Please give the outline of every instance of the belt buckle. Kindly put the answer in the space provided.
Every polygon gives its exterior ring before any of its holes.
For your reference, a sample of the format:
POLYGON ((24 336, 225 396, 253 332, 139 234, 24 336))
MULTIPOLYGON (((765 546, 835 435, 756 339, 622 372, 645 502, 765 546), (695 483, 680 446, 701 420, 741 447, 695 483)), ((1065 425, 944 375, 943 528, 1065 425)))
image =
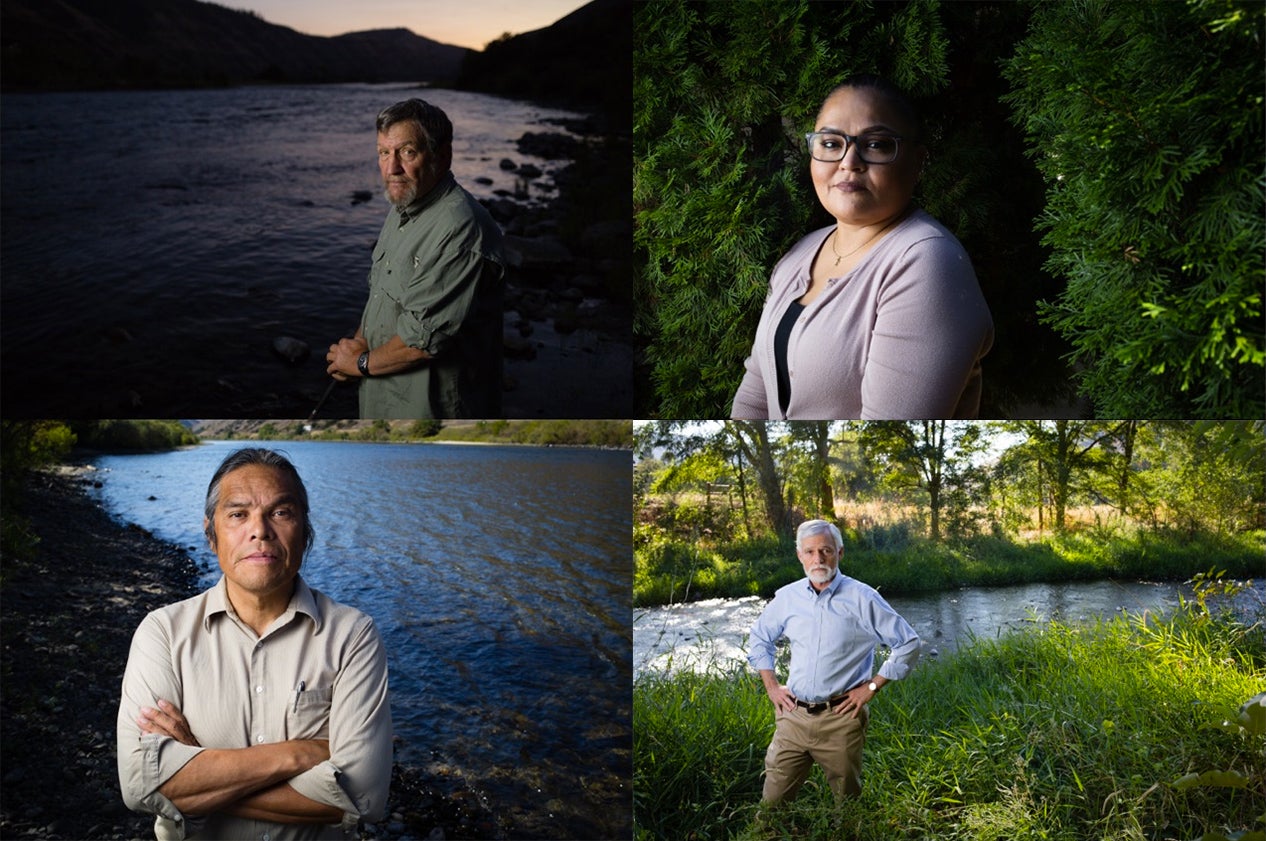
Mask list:
POLYGON ((809 714, 816 715, 822 712, 830 707, 829 702, 817 702, 809 703, 805 702, 805 709, 809 714))

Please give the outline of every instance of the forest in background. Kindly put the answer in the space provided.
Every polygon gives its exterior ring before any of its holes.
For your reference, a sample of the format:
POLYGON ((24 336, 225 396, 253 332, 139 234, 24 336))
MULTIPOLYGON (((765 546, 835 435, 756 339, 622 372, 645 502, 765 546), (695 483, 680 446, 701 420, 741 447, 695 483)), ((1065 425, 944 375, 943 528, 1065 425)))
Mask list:
POLYGON ((845 539, 841 568, 888 594, 962 586, 1126 577, 1180 581, 1214 566, 1236 577, 1261 576, 1266 555, 1266 423, 1256 422, 1032 421, 804 422, 642 422, 635 425, 634 506, 635 604, 644 605, 722 596, 767 595, 802 574, 794 553, 794 530, 804 520, 821 517, 837 523, 845 539))
POLYGON ((775 262, 800 237, 830 222, 811 189, 803 140, 826 93, 844 78, 863 71, 884 74, 915 97, 927 122, 931 159, 915 200, 956 234, 968 252, 995 320, 996 340, 984 363, 982 417, 1259 418, 1266 413, 1266 351, 1262 314, 1266 196, 1262 170, 1265 5, 1255 0, 1197 0, 1155 3, 902 2, 886 3, 674 3, 641 3, 634 14, 634 215, 635 331, 639 345, 637 418, 725 418, 742 373, 775 262))

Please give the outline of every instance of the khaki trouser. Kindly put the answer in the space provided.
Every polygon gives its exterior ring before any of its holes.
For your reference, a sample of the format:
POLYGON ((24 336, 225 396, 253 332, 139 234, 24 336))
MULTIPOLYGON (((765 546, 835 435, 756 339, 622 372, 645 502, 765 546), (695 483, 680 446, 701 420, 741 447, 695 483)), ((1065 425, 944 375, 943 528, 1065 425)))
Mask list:
POLYGON ((848 714, 837 715, 828 710, 813 714, 798 706, 790 713, 777 712, 775 732, 766 755, 762 802, 772 805, 795 797, 816 762, 823 768, 829 785, 837 800, 860 795, 862 752, 869 715, 868 709, 864 707, 855 719, 848 714))

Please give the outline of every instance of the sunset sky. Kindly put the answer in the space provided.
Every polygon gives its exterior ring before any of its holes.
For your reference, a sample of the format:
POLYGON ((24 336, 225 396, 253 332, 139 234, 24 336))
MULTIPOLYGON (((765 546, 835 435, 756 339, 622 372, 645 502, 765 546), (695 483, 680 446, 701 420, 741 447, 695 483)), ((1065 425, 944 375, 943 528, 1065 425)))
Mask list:
POLYGON ((545 27, 584 5, 589 0, 354 0, 217 0, 219 5, 256 12, 268 22, 288 27, 307 34, 328 36, 363 30, 404 27, 418 34, 440 42, 478 49, 507 32, 517 34, 545 27))

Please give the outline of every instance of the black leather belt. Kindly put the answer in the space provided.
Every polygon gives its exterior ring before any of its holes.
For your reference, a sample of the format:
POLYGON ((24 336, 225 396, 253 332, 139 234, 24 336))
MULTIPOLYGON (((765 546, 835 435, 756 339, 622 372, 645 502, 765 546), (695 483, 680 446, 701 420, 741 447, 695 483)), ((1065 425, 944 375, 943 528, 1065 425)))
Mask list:
POLYGON ((811 714, 816 714, 822 712, 831 708, 843 701, 847 696, 841 695, 827 701, 810 703, 796 699, 797 706, 801 707, 811 714))

